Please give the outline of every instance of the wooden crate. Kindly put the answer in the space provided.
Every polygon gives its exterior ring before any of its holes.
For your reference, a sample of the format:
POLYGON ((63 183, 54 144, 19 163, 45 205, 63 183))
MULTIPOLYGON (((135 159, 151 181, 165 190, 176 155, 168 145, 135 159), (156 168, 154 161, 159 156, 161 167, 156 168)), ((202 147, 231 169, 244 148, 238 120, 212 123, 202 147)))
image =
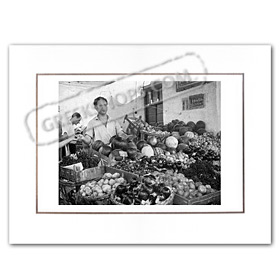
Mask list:
POLYGON ((77 182, 82 182, 84 181, 93 179, 99 176, 101 171, 100 167, 96 167, 85 169, 81 171, 77 171, 63 167, 60 166, 60 171, 59 175, 60 177, 68 180, 68 181, 77 182))
POLYGON ((106 172, 111 173, 112 173, 112 174, 117 172, 118 173, 124 178, 128 181, 130 181, 135 178, 136 179, 140 178, 139 177, 139 176, 133 173, 129 172, 119 169, 117 169, 113 167, 106 166, 105 168, 106 172))
POLYGON ((215 191, 217 192, 207 194, 200 197, 196 197, 191 199, 186 198, 176 193, 174 198, 173 203, 175 205, 199 205, 216 204, 220 204, 221 202, 221 192, 219 191, 215 191))
MULTIPOLYGON (((117 172, 118 173, 127 181, 129 181, 133 179, 134 178, 138 179, 138 176, 132 173, 106 166, 100 166, 99 169, 100 172, 96 173, 96 177, 94 179, 85 181, 79 184, 75 182, 76 188, 76 192, 78 192, 80 188, 81 185, 84 184, 89 181, 95 180, 97 181, 102 178, 102 177, 105 173, 109 173, 113 174, 117 172)), ((81 197, 79 193, 77 193, 76 198, 76 204, 81 205, 106 205, 111 204, 111 200, 109 195, 103 197, 95 198, 88 196, 90 197, 81 197)))

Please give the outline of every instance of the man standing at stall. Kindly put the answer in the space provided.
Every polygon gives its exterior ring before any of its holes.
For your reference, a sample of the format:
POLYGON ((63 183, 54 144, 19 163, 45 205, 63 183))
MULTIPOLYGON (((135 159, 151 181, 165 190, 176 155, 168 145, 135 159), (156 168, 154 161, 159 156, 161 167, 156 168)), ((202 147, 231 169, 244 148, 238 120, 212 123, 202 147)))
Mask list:
POLYGON ((86 144, 90 144, 92 140, 94 141, 99 140, 108 145, 110 142, 111 137, 117 135, 123 138, 127 138, 127 135, 123 131, 120 125, 117 121, 113 120, 107 115, 108 107, 108 102, 106 98, 102 97, 99 97, 94 100, 94 106, 98 114, 93 119, 89 121, 83 140, 86 144))

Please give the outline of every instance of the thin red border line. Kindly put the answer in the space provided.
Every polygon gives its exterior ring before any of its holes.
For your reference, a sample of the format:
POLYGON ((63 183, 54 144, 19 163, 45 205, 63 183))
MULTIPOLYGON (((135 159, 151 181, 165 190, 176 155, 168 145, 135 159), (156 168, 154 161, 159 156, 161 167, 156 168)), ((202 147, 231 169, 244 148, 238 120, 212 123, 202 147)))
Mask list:
POLYGON ((73 73, 69 74, 65 73, 47 73, 41 74, 37 73, 36 76, 36 214, 244 214, 245 212, 245 162, 244 158, 245 154, 245 149, 244 142, 245 144, 244 129, 244 116, 245 112, 244 101, 244 73, 137 73, 93 73, 81 74, 77 73, 73 73), (178 74, 183 75, 242 75, 242 115, 243 123, 242 121, 243 130, 242 128, 243 158, 243 207, 242 211, 222 212, 39 212, 38 209, 38 144, 37 146, 38 140, 38 76, 41 75, 169 75, 174 75, 178 74))

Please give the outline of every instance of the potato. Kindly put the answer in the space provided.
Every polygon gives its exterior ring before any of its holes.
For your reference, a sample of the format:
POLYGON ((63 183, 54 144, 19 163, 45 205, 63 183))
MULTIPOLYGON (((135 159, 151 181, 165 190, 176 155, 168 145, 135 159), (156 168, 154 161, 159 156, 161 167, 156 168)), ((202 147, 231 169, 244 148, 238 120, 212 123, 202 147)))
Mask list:
POLYGON ((104 193, 102 192, 98 192, 98 197, 100 197, 104 196, 104 193))
POLYGON ((196 188, 194 183, 192 182, 190 182, 189 187, 190 189, 195 190, 195 188, 196 188))
POLYGON ((107 184, 104 184, 102 187, 102 191, 105 191, 103 190, 109 187, 111 188, 111 186, 107 184))
POLYGON ((189 191, 185 191, 183 195, 185 198, 189 197, 190 193, 189 191))
POLYGON ((104 179, 100 179, 98 182, 98 185, 103 185, 104 181, 104 179))
POLYGON ((120 177, 120 174, 116 172, 116 173, 113 174, 111 178, 116 179, 120 177))
POLYGON ((115 184, 115 180, 114 179, 110 179, 109 184, 109 185, 113 186, 115 184))
POLYGON ((179 189, 178 192, 179 195, 183 196, 184 195, 184 191, 179 189))
POLYGON ((98 192, 102 192, 101 186, 99 186, 95 188, 95 191, 98 192))
POLYGON ((106 173, 106 175, 107 179, 111 179, 113 175, 110 173, 106 173))
POLYGON ((114 181, 121 184, 125 182, 125 179, 123 178, 119 178, 114 181))
POLYGON ((103 183, 103 185, 108 185, 109 181, 108 179, 105 179, 103 183))
POLYGON ((183 190, 184 189, 184 185, 182 184, 178 184, 178 188, 179 190, 183 190))
POLYGON ((111 186, 109 185, 104 185, 102 191, 103 189, 103 192, 107 193, 111 192, 111 186))

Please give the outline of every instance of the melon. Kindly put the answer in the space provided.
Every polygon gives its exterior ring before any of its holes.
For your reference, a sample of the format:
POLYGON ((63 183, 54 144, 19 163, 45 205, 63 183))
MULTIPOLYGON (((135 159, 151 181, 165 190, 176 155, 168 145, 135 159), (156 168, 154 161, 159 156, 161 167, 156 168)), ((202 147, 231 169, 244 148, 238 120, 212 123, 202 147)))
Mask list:
POLYGON ((177 148, 177 151, 182 151, 183 152, 188 149, 188 145, 187 145, 184 143, 180 143, 177 148))
POLYGON ((179 132, 180 136, 184 135, 187 131, 189 131, 190 128, 185 126, 184 126, 180 128, 179 132))
POLYGON ((146 146, 147 142, 143 140, 139 140, 141 141, 138 141, 137 145, 137 149, 140 151, 141 151, 145 144, 146 146))
POLYGON ((206 127, 205 122, 201 121, 198 121, 196 124, 196 130, 200 129, 201 128, 205 129, 206 127))
POLYGON ((154 156, 154 152, 153 148, 149 145, 147 145, 143 147, 141 151, 141 153, 149 158, 152 156, 154 156))
POLYGON ((137 150, 135 149, 133 149, 129 148, 128 150, 127 148, 127 153, 129 158, 133 160, 135 159, 137 154, 137 150))
POLYGON ((168 148, 174 148, 176 149, 178 145, 178 141, 177 138, 174 137, 174 136, 170 136, 166 139, 165 143, 168 148))
POLYGON ((202 135, 207 131, 205 129, 201 128, 200 127, 197 131, 198 135, 202 135))
POLYGON ((184 136, 185 136, 190 139, 194 138, 194 133, 189 131, 185 133, 184 136))
POLYGON ((165 153, 164 152, 163 149, 159 148, 160 147, 156 147, 155 146, 154 151, 155 156, 161 155, 165 153))
POLYGON ((181 136, 181 138, 179 140, 180 143, 188 144, 189 142, 189 137, 185 135, 181 136))
POLYGON ((112 150, 110 146, 108 145, 103 145, 99 150, 100 153, 108 157, 110 154, 112 150))
POLYGON ((157 138, 154 136, 149 136, 147 140, 148 144, 150 144, 152 146, 156 146, 157 142, 157 138))
POLYGON ((176 124, 178 125, 176 125, 173 127, 173 131, 179 132, 179 131, 182 126, 182 125, 176 124))
POLYGON ((172 133, 172 137, 173 135, 177 140, 181 137, 180 136, 179 132, 177 132, 173 131, 172 133))
POLYGON ((137 146, 136 145, 133 141, 129 141, 131 142, 128 142, 127 147, 127 149, 132 149, 137 150, 137 146))
POLYGON ((161 148, 162 150, 166 150, 167 148, 165 144, 160 142, 157 144, 157 147, 161 148))
POLYGON ((187 126, 193 129, 195 128, 196 124, 194 122, 190 121, 187 123, 187 126))
POLYGON ((92 149, 96 151, 99 151, 100 149, 104 144, 101 140, 97 140, 93 142, 92 145, 92 149))

